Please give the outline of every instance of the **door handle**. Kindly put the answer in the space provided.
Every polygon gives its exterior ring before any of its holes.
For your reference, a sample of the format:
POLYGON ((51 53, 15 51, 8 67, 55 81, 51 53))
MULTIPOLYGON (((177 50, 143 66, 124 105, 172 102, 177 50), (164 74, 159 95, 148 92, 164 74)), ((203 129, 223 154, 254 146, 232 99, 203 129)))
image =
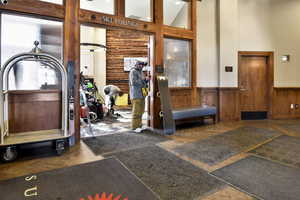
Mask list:
POLYGON ((244 88, 240 88, 240 91, 246 91, 248 90, 244 88))

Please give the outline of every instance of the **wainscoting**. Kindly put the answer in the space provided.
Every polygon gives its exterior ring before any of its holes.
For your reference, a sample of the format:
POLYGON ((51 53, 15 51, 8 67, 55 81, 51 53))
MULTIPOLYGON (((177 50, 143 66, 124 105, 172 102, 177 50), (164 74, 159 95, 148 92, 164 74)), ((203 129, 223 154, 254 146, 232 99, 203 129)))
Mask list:
POLYGON ((273 91, 273 97, 272 114, 272 118, 275 119, 289 119, 300 118, 300 107, 296 108, 295 105, 296 104, 300 105, 300 88, 274 88, 273 91), (294 104, 294 109, 291 109, 291 104, 294 104))
POLYGON ((171 88, 170 91, 171 95, 172 107, 174 109, 185 108, 192 107, 193 105, 193 89, 191 88, 171 88))
POLYGON ((239 93, 239 89, 237 88, 220 88, 219 91, 220 91, 219 104, 219 117, 220 121, 233 121, 240 120, 240 112, 239 93))
MULTIPOLYGON (((218 119, 221 121, 236 121, 240 120, 240 107, 239 88, 207 88, 197 87, 197 98, 199 102, 199 105, 217 106, 218 110, 218 119)), ((269 105, 271 108, 270 119, 291 119, 300 118, 300 88, 273 88, 273 92, 272 99, 269 105), (291 104, 294 104, 294 109, 291 109, 291 104), (299 104, 298 109, 296 104, 299 104)), ((184 100, 178 100, 175 102, 180 102, 184 100)))

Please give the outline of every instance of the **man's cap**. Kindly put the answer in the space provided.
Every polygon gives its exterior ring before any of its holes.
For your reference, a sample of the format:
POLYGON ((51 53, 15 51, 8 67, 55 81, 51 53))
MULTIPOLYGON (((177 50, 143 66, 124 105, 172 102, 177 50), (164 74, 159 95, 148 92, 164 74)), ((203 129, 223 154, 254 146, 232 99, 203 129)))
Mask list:
POLYGON ((147 66, 149 64, 147 62, 139 61, 137 61, 136 64, 137 65, 147 66))

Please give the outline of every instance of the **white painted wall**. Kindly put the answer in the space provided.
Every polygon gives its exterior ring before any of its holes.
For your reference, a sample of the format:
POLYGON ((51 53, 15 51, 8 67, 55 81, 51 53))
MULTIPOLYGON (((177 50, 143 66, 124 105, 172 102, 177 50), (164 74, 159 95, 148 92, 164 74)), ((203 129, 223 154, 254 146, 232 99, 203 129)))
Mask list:
MULTIPOLYGON (((99 51, 94 52, 94 60, 95 76, 95 80, 100 93, 102 93, 103 89, 103 88, 106 84, 106 51, 102 50, 101 50, 99 51)), ((106 29, 103 29, 95 28, 95 42, 101 44, 106 45, 106 29)))
POLYGON ((274 0, 239 0, 238 12, 239 22, 239 51, 273 51, 274 49, 272 40, 271 17, 271 3, 274 0))
POLYGON ((220 64, 218 72, 211 70, 210 66, 213 62, 214 56, 211 56, 210 48, 216 48, 215 44, 211 42, 211 38, 215 31, 211 28, 214 24, 213 20, 208 18, 213 18, 213 7, 208 5, 213 3, 211 1, 205 0, 198 3, 198 79, 198 86, 204 87, 216 85, 215 77, 220 73, 219 84, 222 87, 238 87, 238 51, 274 51, 275 58, 274 73, 274 87, 300 87, 300 20, 300 0, 219 0, 220 6, 220 13, 219 34, 220 41, 219 58, 220 64), (291 55, 291 61, 288 63, 281 63, 280 57, 287 54, 291 55), (225 72, 224 67, 230 65, 234 66, 234 72, 225 72), (210 84, 210 80, 215 84, 210 84))
POLYGON ((219 83, 220 87, 237 87, 237 83, 238 79, 237 74, 238 70, 237 69, 237 58, 236 56, 238 48, 238 36, 239 38, 238 29, 238 0, 219 0, 220 6, 220 19, 219 17, 220 22, 219 26, 220 34, 220 78, 219 83), (233 72, 225 72, 225 66, 233 66, 233 72))
MULTIPOLYGON (((100 92, 102 92, 103 88, 106 83, 106 51, 102 49, 96 49, 95 52, 83 51, 87 48, 82 46, 81 49, 81 71, 85 70, 83 69, 84 65, 88 65, 94 69, 88 70, 92 73, 88 75, 94 77, 95 79, 96 84, 100 92)), ((95 43, 99 44, 106 45, 106 29, 90 27, 88 26, 81 26, 81 43, 95 43)))
POLYGON ((300 0, 272 0, 272 4, 271 9, 272 9, 271 16, 273 18, 272 23, 272 33, 274 43, 276 44, 275 49, 275 81, 274 85, 278 87, 300 87, 300 19, 300 0), (283 63, 280 61, 280 57, 287 54, 291 54, 291 61, 288 63, 283 63))
POLYGON ((190 28, 189 15, 190 15, 189 8, 189 4, 184 4, 181 9, 177 14, 174 20, 171 25, 171 26, 183 28, 187 29, 190 28))
POLYGON ((153 8, 152 1, 153 0, 144 0, 140 1, 134 0, 126 0, 125 3, 125 13, 126 17, 127 17, 140 20, 148 21, 152 21, 152 15, 151 8, 153 8))
POLYGON ((188 8, 184 6, 188 5, 187 4, 185 1, 181 0, 173 1, 175 0, 164 0, 163 4, 164 20, 164 24, 173 26, 177 26, 177 22, 180 26, 177 27, 186 27, 186 20, 185 19, 187 19, 187 13, 184 8, 188 8), (180 19, 179 15, 180 16, 184 19, 182 19, 180 19), (185 21, 183 22, 182 20, 184 20, 185 21))
POLYGON ((197 2, 197 14, 198 18, 197 29, 198 33, 197 38, 197 67, 198 65, 197 72, 197 87, 219 87, 219 75, 218 54, 218 46, 217 41, 218 43, 217 24, 217 12, 216 8, 217 4, 216 5, 217 0, 208 0, 201 2, 197 2))

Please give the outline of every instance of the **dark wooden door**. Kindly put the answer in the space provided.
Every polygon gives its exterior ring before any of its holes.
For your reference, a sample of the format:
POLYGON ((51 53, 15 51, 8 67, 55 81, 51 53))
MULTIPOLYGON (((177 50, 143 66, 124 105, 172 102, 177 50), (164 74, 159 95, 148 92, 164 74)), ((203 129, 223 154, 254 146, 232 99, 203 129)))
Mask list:
POLYGON ((268 71, 267 66, 267 57, 261 56, 241 56, 240 59, 239 83, 240 89, 240 108, 242 112, 249 112, 268 111, 268 80, 267 76, 268 71))

